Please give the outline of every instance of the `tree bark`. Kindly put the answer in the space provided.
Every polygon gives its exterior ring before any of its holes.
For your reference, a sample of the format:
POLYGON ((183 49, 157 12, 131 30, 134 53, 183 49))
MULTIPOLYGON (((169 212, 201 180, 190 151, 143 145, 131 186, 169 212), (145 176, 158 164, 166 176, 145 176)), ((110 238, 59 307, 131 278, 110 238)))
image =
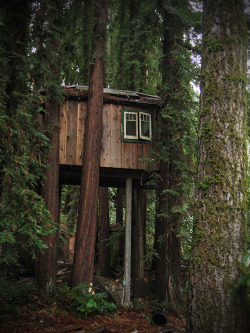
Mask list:
POLYGON ((144 239, 143 235, 144 229, 144 222, 145 214, 142 213, 145 208, 145 202, 143 199, 143 190, 139 189, 133 189, 132 210, 132 224, 131 247, 131 253, 132 251, 131 260, 131 273, 133 293, 134 297, 138 298, 144 296, 142 292, 143 291, 144 265, 143 261, 144 257, 144 239))
MULTIPOLYGON (((159 259, 154 259, 156 282, 155 287, 157 297, 162 301, 166 301, 172 303, 174 310, 178 312, 178 308, 182 305, 180 268, 181 266, 181 242, 178 234, 181 226, 182 216, 178 211, 182 210, 184 199, 184 186, 183 175, 187 176, 187 171, 185 167, 188 159, 188 155, 184 156, 183 149, 183 144, 188 145, 185 138, 189 135, 190 128, 188 123, 184 124, 187 118, 190 118, 188 101, 189 91, 189 82, 183 74, 186 74, 184 61, 180 55, 186 55, 182 44, 184 29, 183 23, 178 15, 171 12, 161 3, 161 10, 163 21, 164 30, 163 49, 162 80, 163 86, 162 92, 161 143, 162 149, 159 153, 161 157, 159 171, 160 177, 158 185, 158 208, 155 226, 155 248, 159 255, 159 259), (180 96, 186 96, 181 99, 180 96)), ((183 1, 178 3, 187 7, 187 2, 183 1)), ((173 6, 177 6, 176 1, 169 2, 173 6)))
POLYGON ((107 0, 97 0, 95 7, 95 15, 96 23, 94 27, 94 34, 93 53, 95 56, 90 72, 90 77, 88 101, 88 110, 86 122, 83 163, 82 168, 80 198, 75 245, 72 279, 72 285, 75 286, 85 282, 92 282, 94 269, 94 259, 96 235, 97 213, 97 208, 99 181, 101 145, 102 129, 103 94, 104 82, 104 63, 103 59, 104 55, 106 31, 106 25, 108 6, 107 0))
POLYGON ((60 26, 63 7, 62 1, 56 1, 53 7, 47 6, 46 2, 41 2, 41 8, 45 11, 43 19, 45 19, 45 14, 50 14, 49 26, 53 33, 47 31, 48 37, 48 45, 53 55, 48 62, 48 70, 47 75, 44 75, 45 87, 45 113, 43 117, 43 124, 47 131, 47 135, 51 146, 52 147, 48 154, 46 162, 48 166, 45 171, 45 179, 42 184, 41 195, 44 199, 45 205, 50 212, 55 225, 57 229, 54 233, 42 237, 43 242, 48 246, 43 252, 38 253, 36 271, 36 281, 40 290, 47 293, 53 293, 56 285, 57 271, 57 252, 60 221, 60 203, 59 168, 59 135, 60 113, 60 97, 55 89, 50 83, 54 81, 60 84, 60 49, 61 45, 60 38, 57 34, 55 27, 60 26))
POLYGON ((100 187, 99 190, 99 219, 98 242, 98 254, 99 252, 98 261, 98 270, 100 275, 105 277, 109 277, 110 273, 110 250, 109 241, 110 235, 109 212, 108 189, 107 187, 100 187))
POLYGON ((46 207, 50 212, 53 220, 58 229, 55 232, 41 238, 48 247, 42 253, 38 253, 36 271, 36 281, 40 290, 47 293, 53 293, 56 284, 57 272, 57 251, 59 231, 60 214, 59 197, 59 153, 58 155, 59 147, 59 133, 60 111, 60 107, 59 103, 51 98, 46 106, 46 112, 44 120, 44 124, 47 128, 54 124, 53 131, 49 137, 52 148, 47 157, 47 162, 49 166, 45 172, 45 179, 41 190, 41 194, 44 199, 46 207))
POLYGON ((203 332, 234 333, 249 332, 247 328, 246 307, 246 291, 244 287, 238 289, 234 298, 231 291, 242 274, 242 268, 241 261, 246 250, 246 213, 247 137, 246 104, 246 40, 247 32, 244 15, 244 2, 239 0, 228 1, 224 0, 213 1, 205 0, 203 16, 203 32, 201 98, 199 121, 199 139, 197 193, 196 197, 197 205, 197 217, 195 221, 193 236, 193 244, 190 273, 190 283, 189 310, 187 324, 188 332, 197 333, 203 332))

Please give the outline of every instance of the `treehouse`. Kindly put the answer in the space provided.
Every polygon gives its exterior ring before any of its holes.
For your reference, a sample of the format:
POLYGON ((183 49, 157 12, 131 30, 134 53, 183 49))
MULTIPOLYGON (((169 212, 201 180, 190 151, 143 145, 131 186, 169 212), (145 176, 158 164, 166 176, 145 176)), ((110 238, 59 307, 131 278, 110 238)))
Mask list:
MULTIPOLYGON (((139 187, 145 184, 148 180, 148 169, 157 168, 149 162, 152 155, 153 144, 156 134, 156 124, 158 123, 159 111, 159 98, 156 96, 148 95, 136 92, 108 89, 104 89, 103 102, 103 124, 102 147, 100 159, 100 186, 125 187, 126 179, 129 175, 133 181, 133 187, 139 187)), ((85 122, 87 111, 88 86, 73 85, 75 86, 63 86, 63 90, 65 95, 65 100, 60 111, 60 149, 59 153, 60 163, 60 180, 62 184, 80 184, 80 172, 82 163, 84 142, 85 122)))
MULTIPOLYGON (((126 304, 130 302, 131 258, 131 238, 132 216, 132 189, 137 189, 137 199, 136 218, 133 212, 133 223, 139 226, 143 224, 142 219, 143 211, 142 189, 148 188, 149 171, 158 167, 148 162, 152 159, 153 143, 157 133, 156 129, 159 119, 159 105, 160 101, 158 97, 135 92, 109 89, 104 89, 103 100, 103 123, 102 146, 100 161, 100 175, 99 182, 100 186, 121 187, 126 187, 126 212, 124 270, 124 298, 126 304)), ((66 98, 60 110, 60 144, 59 149, 60 171, 60 184, 80 184, 84 142, 85 124, 87 109, 88 87, 78 85, 62 87, 66 98)), ((138 251, 134 256, 138 258, 138 266, 143 265, 143 234, 138 232, 137 236, 138 251)), ((140 279, 143 280, 143 269, 141 269, 140 279)))

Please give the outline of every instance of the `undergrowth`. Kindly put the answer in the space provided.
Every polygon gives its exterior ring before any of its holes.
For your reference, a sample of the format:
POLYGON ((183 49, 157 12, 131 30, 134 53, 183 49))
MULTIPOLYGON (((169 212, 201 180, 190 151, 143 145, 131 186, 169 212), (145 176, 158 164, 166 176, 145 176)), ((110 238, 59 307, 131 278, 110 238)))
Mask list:
POLYGON ((32 310, 37 310, 40 308, 47 308, 51 312, 61 314, 67 314, 69 313, 79 317, 91 314, 105 314, 114 312, 116 310, 117 306, 107 300, 108 294, 105 292, 98 292, 98 289, 91 284, 83 284, 71 289, 68 285, 64 284, 57 287, 56 293, 52 296, 41 295, 38 293, 36 285, 33 283, 10 281, 5 280, 7 279, 0 279, 0 320, 6 320, 21 313, 21 307, 28 304, 32 310))

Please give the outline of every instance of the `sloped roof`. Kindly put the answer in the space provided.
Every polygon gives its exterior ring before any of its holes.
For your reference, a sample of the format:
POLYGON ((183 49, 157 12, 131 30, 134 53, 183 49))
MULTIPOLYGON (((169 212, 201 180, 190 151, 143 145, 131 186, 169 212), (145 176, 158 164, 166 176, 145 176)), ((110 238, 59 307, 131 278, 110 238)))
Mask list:
MULTIPOLYGON (((119 90, 104 88, 103 97, 104 103, 130 104, 139 104, 160 105, 160 97, 156 96, 133 91, 119 90)), ((84 100, 88 99, 88 86, 78 85, 68 85, 70 86, 63 85, 62 88, 65 94, 68 98, 84 100)))

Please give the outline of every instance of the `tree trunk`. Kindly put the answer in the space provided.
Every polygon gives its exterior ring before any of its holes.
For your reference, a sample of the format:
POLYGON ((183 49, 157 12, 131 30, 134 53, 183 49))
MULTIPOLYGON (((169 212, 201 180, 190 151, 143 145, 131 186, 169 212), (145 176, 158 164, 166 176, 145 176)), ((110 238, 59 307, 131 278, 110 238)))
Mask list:
POLYGON ((53 292, 56 284, 57 270, 57 251, 59 231, 60 212, 59 199, 59 153, 58 155, 59 147, 59 133, 60 111, 60 106, 57 101, 50 98, 46 107, 46 113, 44 117, 44 124, 46 128, 51 127, 51 124, 54 124, 53 131, 49 137, 52 148, 47 157, 47 162, 49 166, 45 172, 45 179, 41 190, 41 194, 44 199, 46 207, 50 212, 53 220, 58 229, 55 232, 41 238, 48 247, 43 252, 38 253, 36 272, 36 281, 40 290, 47 293, 53 292))
POLYGON ((143 208, 145 208, 145 201, 143 201, 143 197, 142 192, 144 190, 138 189, 133 190, 132 209, 132 226, 131 253, 132 251, 131 260, 131 273, 133 293, 134 297, 138 298, 139 297, 143 297, 144 267, 143 258, 144 260, 144 239, 143 234, 144 228, 144 222, 143 217, 145 217, 145 214, 142 214, 143 208))
POLYGON ((110 271, 110 250, 109 243, 110 233, 109 214, 108 187, 100 187, 99 190, 99 219, 98 242, 98 254, 99 252, 98 261, 98 270, 100 275, 105 277, 109 277, 110 271))
POLYGON ((168 176, 169 165, 167 162, 161 161, 159 170, 161 179, 158 185, 157 197, 157 205, 155 223, 155 236, 154 247, 159 257, 154 259, 153 266, 155 270, 155 293, 157 298, 161 301, 165 301, 167 298, 167 281, 166 277, 167 267, 167 245, 166 241, 167 229, 167 219, 160 215, 167 210, 167 204, 166 199, 163 195, 163 191, 169 187, 169 174, 168 176))
POLYGON ((86 124, 81 182, 80 199, 78 216, 74 256, 72 279, 72 285, 75 286, 85 282, 92 282, 94 269, 94 259, 96 235, 97 213, 97 208, 99 181, 101 145, 102 129, 103 94, 104 82, 104 67, 103 54, 105 47, 106 25, 108 5, 107 0, 96 0, 95 13, 96 23, 94 29, 94 34, 93 53, 95 56, 90 72, 90 78, 88 102, 88 110, 86 124))
POLYGON ((188 332, 197 333, 203 332, 234 333, 240 333, 247 332, 246 304, 246 291, 244 287, 238 289, 234 298, 231 291, 242 274, 242 268, 241 261, 246 250, 246 206, 247 146, 246 142, 247 134, 246 107, 246 40, 247 32, 244 15, 244 0, 220 0, 216 1, 204 0, 203 27, 201 102, 199 120, 199 139, 197 193, 197 217, 195 221, 193 236, 193 244, 190 273, 190 283, 189 310, 187 324, 188 332))
MULTIPOLYGON (((189 124, 184 123, 186 118, 190 117, 188 104, 187 100, 189 95, 188 89, 189 85, 187 78, 183 78, 183 73, 185 73, 185 63, 180 57, 185 55, 185 51, 182 45, 184 26, 178 14, 174 14, 162 4, 161 11, 163 19, 164 30, 163 49, 162 80, 163 86, 162 93, 161 144, 163 148, 159 153, 161 157, 159 173, 160 173, 160 178, 158 186, 158 209, 155 227, 155 246, 160 258, 154 260, 156 279, 156 295, 162 301, 171 302, 174 309, 178 312, 178 308, 182 305, 180 268, 181 262, 181 243, 178 235, 181 224, 182 215, 178 212, 182 209, 184 198, 184 185, 181 175, 188 175, 185 168, 188 158, 183 152, 183 144, 187 145, 186 138, 189 134, 189 124), (187 96, 182 98, 179 96, 187 96)), ((171 6, 177 6, 176 1, 170 1, 171 6)), ((181 4, 187 6, 187 2, 182 1, 181 4)))
POLYGON ((57 271, 57 253, 60 219, 60 203, 59 172, 59 135, 60 113, 60 104, 59 100, 61 96, 59 96, 55 88, 50 83, 54 81, 60 84, 60 49, 61 45, 60 38, 57 34, 56 27, 60 26, 63 7, 62 1, 55 1, 54 7, 47 6, 46 2, 41 2, 41 8, 45 11, 43 15, 47 14, 50 18, 49 24, 50 34, 47 30, 48 43, 48 47, 50 47, 52 56, 47 64, 48 68, 47 74, 44 74, 45 87, 46 91, 45 96, 45 113, 43 117, 43 124, 47 131, 51 149, 48 154, 46 162, 48 166, 45 171, 45 179, 42 185, 41 194, 44 199, 45 205, 51 214, 55 225, 57 229, 54 233, 42 237, 43 242, 48 246, 43 252, 38 253, 36 271, 36 281, 40 290, 47 293, 53 293, 56 285, 57 271))

